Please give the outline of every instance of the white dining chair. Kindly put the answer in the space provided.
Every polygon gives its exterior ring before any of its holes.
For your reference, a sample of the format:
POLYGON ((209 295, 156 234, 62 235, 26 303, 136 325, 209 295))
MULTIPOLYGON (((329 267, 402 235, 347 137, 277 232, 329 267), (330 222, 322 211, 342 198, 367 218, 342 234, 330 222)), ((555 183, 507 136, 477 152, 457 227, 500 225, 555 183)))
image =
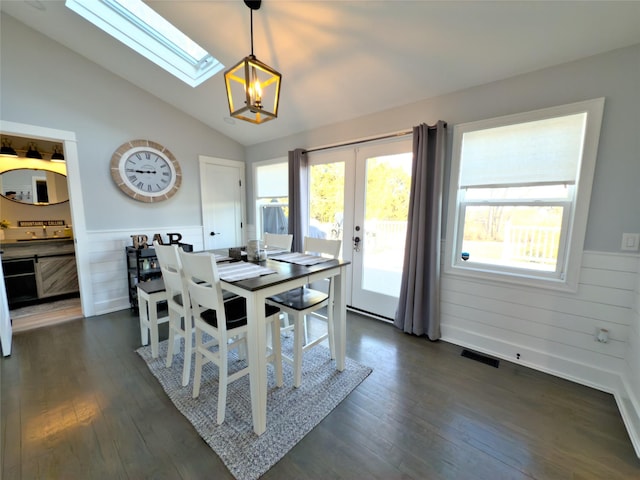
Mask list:
POLYGON ((180 352, 178 347, 181 338, 184 345, 184 360, 182 378, 182 385, 186 386, 189 382, 193 352, 193 335, 194 329, 191 308, 187 286, 183 273, 177 245, 162 245, 154 241, 154 247, 160 267, 165 287, 169 314, 169 333, 166 363, 167 368, 171 367, 174 355, 180 352))
POLYGON ((292 234, 282 234, 264 233, 264 239, 265 247, 269 248, 273 248, 282 249, 287 251, 291 251, 293 236, 292 234))
MULTIPOLYGON (((328 338, 330 347, 331 359, 335 358, 335 352, 333 340, 333 279, 328 279, 328 293, 305 286, 290 290, 284 293, 272 296, 267 299, 268 304, 279 307, 289 318, 293 318, 294 344, 293 357, 289 357, 283 354, 282 358, 289 363, 293 364, 294 372, 293 386, 298 388, 301 384, 303 352, 319 344, 328 338), (321 319, 327 323, 327 329, 323 334, 312 340, 308 339, 307 316, 321 319), (326 306, 327 312, 326 316, 317 312, 326 306)), ((341 245, 341 240, 334 240, 305 237, 304 242, 304 252, 335 258, 339 256, 341 245)))
MULTIPOLYGON (((241 346, 246 349, 247 321, 246 300, 239 296, 223 301, 223 293, 214 256, 189 253, 179 251, 191 303, 195 324, 195 368, 193 390, 193 399, 199 396, 204 363, 211 362, 218 366, 219 374, 217 424, 224 422, 225 414, 227 388, 229 384, 249 373, 249 365, 232 374, 228 372, 228 352, 241 346), (204 333, 212 337, 210 341, 204 342, 204 333)), ((270 305, 265 305, 265 314, 267 325, 271 327, 272 344, 266 353, 266 361, 274 364, 276 376, 276 385, 282 385, 282 363, 278 320, 280 309, 270 305)))

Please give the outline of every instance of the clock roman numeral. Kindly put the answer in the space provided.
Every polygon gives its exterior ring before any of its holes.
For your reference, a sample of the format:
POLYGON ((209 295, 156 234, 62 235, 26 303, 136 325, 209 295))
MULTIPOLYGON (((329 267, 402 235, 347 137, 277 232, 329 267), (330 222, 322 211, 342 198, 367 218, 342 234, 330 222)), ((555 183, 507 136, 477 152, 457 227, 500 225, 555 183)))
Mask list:
POLYGON ((129 181, 133 184, 134 183, 137 181, 137 176, 135 175, 130 175, 132 176, 128 176, 129 181))

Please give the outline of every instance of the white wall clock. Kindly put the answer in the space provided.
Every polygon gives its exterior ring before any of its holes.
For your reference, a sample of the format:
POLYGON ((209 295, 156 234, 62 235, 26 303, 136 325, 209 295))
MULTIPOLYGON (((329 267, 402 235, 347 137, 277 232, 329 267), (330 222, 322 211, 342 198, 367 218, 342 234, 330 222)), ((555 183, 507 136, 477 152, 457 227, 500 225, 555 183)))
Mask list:
POLYGON ((182 176, 180 165, 172 153, 165 147, 155 142, 148 140, 132 140, 121 145, 112 155, 110 167, 112 177, 118 187, 127 195, 136 200, 151 203, 165 200, 173 196, 178 190, 181 184, 182 176))

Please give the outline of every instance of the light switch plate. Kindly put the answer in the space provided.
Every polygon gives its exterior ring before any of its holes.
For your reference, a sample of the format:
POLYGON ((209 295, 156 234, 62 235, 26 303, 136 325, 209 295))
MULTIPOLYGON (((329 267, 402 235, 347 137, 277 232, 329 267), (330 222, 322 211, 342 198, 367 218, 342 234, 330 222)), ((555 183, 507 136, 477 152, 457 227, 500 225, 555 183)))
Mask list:
POLYGON ((621 250, 626 251, 638 251, 640 247, 640 234, 632 233, 623 233, 622 237, 621 250))

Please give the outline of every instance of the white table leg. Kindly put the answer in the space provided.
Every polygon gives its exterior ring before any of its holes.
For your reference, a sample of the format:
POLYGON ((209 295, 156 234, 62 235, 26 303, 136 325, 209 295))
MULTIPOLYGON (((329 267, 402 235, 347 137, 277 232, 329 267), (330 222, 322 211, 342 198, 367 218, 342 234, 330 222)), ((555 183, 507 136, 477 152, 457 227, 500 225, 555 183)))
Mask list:
POLYGON ((252 410, 254 432, 260 436, 266 429, 266 408, 267 386, 266 341, 266 324, 264 303, 266 299, 257 292, 247 295, 246 303, 248 323, 247 342, 252 410))
POLYGON ((334 277, 334 313, 333 317, 334 325, 334 338, 336 367, 338 371, 343 371, 345 367, 346 347, 346 284, 347 266, 345 265, 340 268, 340 274, 334 277))

